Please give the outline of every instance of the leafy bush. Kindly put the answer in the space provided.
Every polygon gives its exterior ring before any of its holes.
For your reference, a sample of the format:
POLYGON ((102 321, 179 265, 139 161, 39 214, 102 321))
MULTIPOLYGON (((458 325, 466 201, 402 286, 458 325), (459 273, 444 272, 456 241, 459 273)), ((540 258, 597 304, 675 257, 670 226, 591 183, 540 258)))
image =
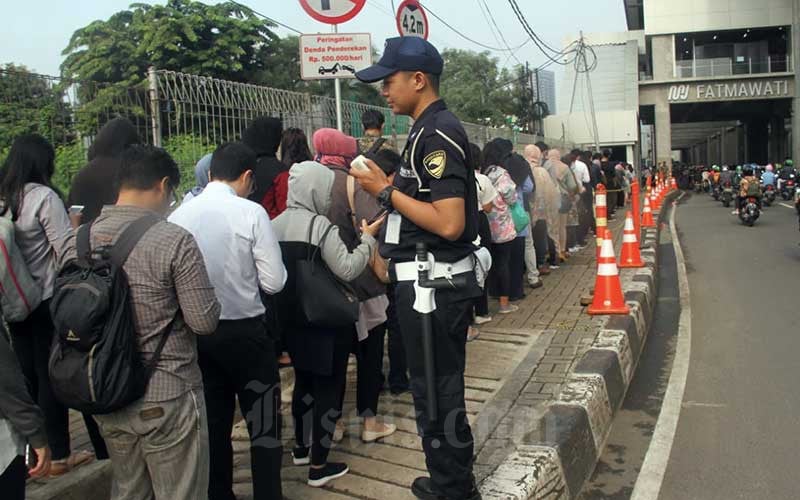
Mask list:
POLYGON ((197 162, 205 155, 214 151, 216 145, 208 143, 206 139, 200 137, 189 135, 177 135, 164 139, 162 146, 169 153, 179 166, 181 175, 181 181, 178 193, 181 196, 196 185, 195 179, 194 168, 197 162))

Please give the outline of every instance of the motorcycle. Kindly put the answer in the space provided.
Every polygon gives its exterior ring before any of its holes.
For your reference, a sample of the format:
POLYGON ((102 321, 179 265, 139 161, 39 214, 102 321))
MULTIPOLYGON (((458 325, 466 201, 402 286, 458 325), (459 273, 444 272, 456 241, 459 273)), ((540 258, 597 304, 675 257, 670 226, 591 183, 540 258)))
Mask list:
POLYGON ((726 183, 723 188, 721 196, 721 200, 724 207, 729 208, 733 198, 733 188, 731 183, 726 183))
POLYGON ((767 185, 763 187, 764 195, 763 201, 765 206, 769 207, 775 202, 776 198, 775 185, 767 185))
POLYGON ((713 186, 711 194, 714 199, 714 200, 719 201, 720 199, 721 194, 721 190, 718 184, 713 186))
POLYGON ((752 227, 755 222, 760 216, 760 210, 758 206, 758 201, 756 197, 747 197, 745 205, 739 210, 739 217, 743 224, 752 227))
POLYGON ((786 201, 791 200, 794 194, 796 186, 797 186, 794 175, 791 175, 789 179, 785 180, 782 184, 781 189, 781 197, 786 201))

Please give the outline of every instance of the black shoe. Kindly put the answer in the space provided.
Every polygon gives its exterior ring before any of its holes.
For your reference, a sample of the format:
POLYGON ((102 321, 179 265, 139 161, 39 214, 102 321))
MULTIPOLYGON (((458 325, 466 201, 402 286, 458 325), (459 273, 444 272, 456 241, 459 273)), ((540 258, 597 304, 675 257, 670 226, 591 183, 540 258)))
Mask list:
MULTIPOLYGON (((424 500, 448 500, 448 497, 438 492, 429 477, 419 477, 414 480, 411 489, 413 494, 418 498, 424 500)), ((477 488, 473 485, 472 490, 465 500, 481 500, 481 495, 477 488)))
POLYGON ((306 447, 295 447, 292 452, 292 456, 293 464, 297 466, 302 466, 310 464, 310 448, 306 447))
POLYGON ((349 469, 347 465, 343 463, 338 463, 328 462, 323 468, 319 469, 310 468, 307 485, 318 488, 325 485, 329 482, 333 480, 341 477, 348 473, 349 469))

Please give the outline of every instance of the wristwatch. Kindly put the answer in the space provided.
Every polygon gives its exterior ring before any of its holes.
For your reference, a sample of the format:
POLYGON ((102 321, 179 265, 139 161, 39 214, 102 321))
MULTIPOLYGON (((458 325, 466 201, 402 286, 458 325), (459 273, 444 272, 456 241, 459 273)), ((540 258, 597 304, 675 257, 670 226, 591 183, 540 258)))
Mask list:
POLYGON ((381 206, 386 210, 392 210, 393 208, 391 198, 392 192, 398 189, 392 185, 390 185, 385 188, 378 194, 377 199, 381 206))

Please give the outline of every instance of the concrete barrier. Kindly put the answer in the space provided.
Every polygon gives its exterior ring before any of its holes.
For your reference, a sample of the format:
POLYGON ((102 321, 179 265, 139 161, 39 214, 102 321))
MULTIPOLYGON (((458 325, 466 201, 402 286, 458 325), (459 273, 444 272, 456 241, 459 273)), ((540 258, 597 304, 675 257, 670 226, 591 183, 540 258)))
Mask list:
POLYGON ((552 500, 577 498, 587 480, 591 477, 610 433, 613 418, 622 404, 644 347, 652 321, 657 297, 658 260, 656 250, 660 240, 660 229, 666 209, 679 194, 676 190, 666 197, 654 229, 643 229, 642 257, 646 264, 645 268, 621 270, 621 279, 626 302, 632 310, 628 315, 607 317, 592 344, 573 367, 557 398, 549 403, 538 425, 517 444, 516 448, 481 484, 483 499, 552 500))

